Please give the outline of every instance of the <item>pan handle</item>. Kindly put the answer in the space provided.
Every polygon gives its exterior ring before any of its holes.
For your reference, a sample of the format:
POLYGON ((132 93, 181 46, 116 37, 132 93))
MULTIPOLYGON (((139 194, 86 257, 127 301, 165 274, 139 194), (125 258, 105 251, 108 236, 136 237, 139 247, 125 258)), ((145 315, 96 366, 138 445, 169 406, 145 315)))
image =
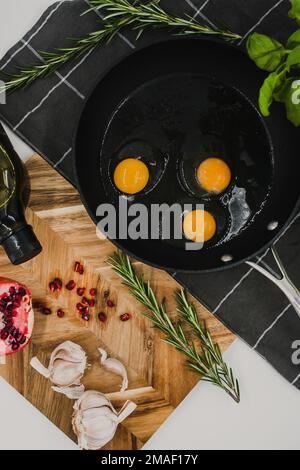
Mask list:
POLYGON ((261 263, 265 266, 263 267, 260 265, 250 261, 246 262, 251 267, 259 272, 274 283, 286 296, 300 318, 300 293, 289 277, 277 252, 273 246, 271 250, 275 260, 280 272, 280 275, 276 274, 265 262, 261 263))

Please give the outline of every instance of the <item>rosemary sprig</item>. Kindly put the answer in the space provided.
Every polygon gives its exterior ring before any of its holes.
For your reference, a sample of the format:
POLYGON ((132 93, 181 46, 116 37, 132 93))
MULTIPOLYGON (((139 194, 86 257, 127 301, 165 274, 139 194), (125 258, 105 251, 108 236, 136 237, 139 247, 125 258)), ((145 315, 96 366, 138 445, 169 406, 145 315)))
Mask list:
POLYGON ((44 63, 21 68, 19 73, 10 75, 0 70, 0 74, 7 79, 6 83, 0 87, 0 93, 5 91, 12 92, 20 88, 24 88, 38 79, 43 78, 56 71, 63 65, 72 60, 103 44, 109 43, 125 26, 129 26, 133 29, 138 31, 138 37, 142 34, 145 29, 150 27, 154 28, 163 27, 176 28, 182 35, 200 34, 221 37, 226 40, 233 41, 240 38, 240 36, 229 31, 216 30, 201 24, 196 20, 188 17, 182 18, 168 14, 159 5, 159 0, 152 0, 148 3, 144 4, 140 4, 136 2, 132 4, 127 0, 90 0, 91 9, 87 10, 85 14, 92 10, 100 10, 104 9, 104 15, 102 20, 100 29, 90 33, 85 37, 78 39, 73 39, 73 46, 62 48, 58 48, 52 52, 39 52, 44 63))
POLYGON ((195 34, 204 34, 214 36, 219 36, 226 40, 233 41, 241 38, 240 36, 232 32, 218 29, 214 29, 200 23, 194 18, 188 15, 183 18, 178 16, 167 13, 160 5, 160 0, 153 0, 147 3, 130 2, 127 0, 89 0, 91 7, 98 10, 104 9, 107 11, 106 20, 110 20, 125 15, 130 15, 132 19, 132 28, 139 31, 139 36, 147 27, 158 28, 162 27, 177 28, 180 30, 180 34, 186 35, 195 34))
POLYGON ((164 304, 158 302, 154 292, 149 283, 145 282, 142 276, 136 274, 128 257, 123 252, 117 252, 108 259, 108 263, 119 276, 123 279, 123 283, 129 288, 132 295, 135 298, 150 312, 144 314, 154 325, 158 329, 166 335, 165 342, 173 346, 187 357, 187 363, 190 368, 204 377, 203 380, 207 381, 222 389, 238 403, 240 402, 240 393, 238 381, 234 377, 232 371, 223 360, 222 355, 218 346, 214 344, 211 336, 204 324, 199 320, 194 306, 190 304, 184 291, 182 290, 176 294, 178 306, 178 311, 183 322, 192 327, 201 343, 202 350, 201 353, 197 350, 195 343, 188 339, 181 323, 173 322, 168 315, 166 310, 164 304))

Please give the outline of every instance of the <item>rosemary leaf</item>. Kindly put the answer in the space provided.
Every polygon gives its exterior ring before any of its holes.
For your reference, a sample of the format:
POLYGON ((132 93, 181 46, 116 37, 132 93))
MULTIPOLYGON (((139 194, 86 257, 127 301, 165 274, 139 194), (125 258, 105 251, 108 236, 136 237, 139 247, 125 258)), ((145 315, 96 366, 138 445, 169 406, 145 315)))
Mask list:
POLYGON ((164 342, 174 347, 180 352, 186 356, 188 366, 197 373, 204 377, 204 380, 209 382, 222 389, 238 403, 240 402, 240 393, 238 381, 234 377, 232 370, 227 365, 224 361, 218 345, 214 344, 211 336, 204 323, 199 320, 195 307, 188 301, 186 293, 182 290, 175 294, 178 306, 178 311, 182 324, 173 322, 167 313, 163 303, 159 303, 154 292, 149 283, 145 282, 141 275, 136 274, 128 257, 123 253, 119 251, 108 259, 108 263, 113 269, 122 279, 124 284, 129 288, 131 295, 135 298, 145 307, 147 311, 144 315, 155 325, 153 326, 165 334, 164 342), (184 330, 184 325, 189 325, 200 341, 201 347, 201 352, 199 352, 194 342, 189 339, 184 330))
POLYGON ((40 52, 43 63, 36 65, 32 65, 21 67, 19 73, 9 75, 0 70, 0 76, 7 80, 5 84, 0 87, 0 93, 5 91, 10 92, 23 88, 31 84, 38 79, 43 78, 55 72, 66 63, 78 57, 103 44, 108 44, 125 26, 130 27, 138 32, 137 40, 145 29, 162 27, 171 28, 175 28, 180 35, 200 34, 223 38, 224 40, 231 41, 238 40, 240 36, 229 31, 216 30, 201 24, 196 20, 187 16, 183 18, 166 13, 159 5, 159 0, 152 0, 148 3, 142 4, 135 2, 132 4, 127 0, 90 0, 91 8, 86 11, 87 14, 92 10, 104 11, 103 18, 99 30, 90 33, 85 37, 77 39, 72 39, 72 43, 70 47, 58 48, 52 52, 40 52))

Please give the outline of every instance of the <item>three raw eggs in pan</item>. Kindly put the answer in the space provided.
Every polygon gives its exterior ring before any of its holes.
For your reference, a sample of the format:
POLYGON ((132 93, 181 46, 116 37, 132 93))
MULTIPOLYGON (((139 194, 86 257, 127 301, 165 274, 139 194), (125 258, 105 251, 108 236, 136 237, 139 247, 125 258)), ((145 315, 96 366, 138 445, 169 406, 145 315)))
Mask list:
MULTIPOLYGON (((134 195, 143 191, 148 185, 150 178, 150 172, 148 167, 142 160, 134 158, 126 158, 119 162, 114 171, 113 180, 116 187, 120 192, 129 195, 134 195)), ((211 157, 202 161, 196 170, 196 179, 198 184, 206 193, 213 194, 219 194, 225 191, 231 183, 232 176, 230 168, 224 160, 216 157, 211 157)), ((183 220, 183 233, 187 239, 199 243, 207 242, 213 238, 217 231, 217 225, 215 217, 209 211, 203 210, 194 210, 184 215, 183 220)))

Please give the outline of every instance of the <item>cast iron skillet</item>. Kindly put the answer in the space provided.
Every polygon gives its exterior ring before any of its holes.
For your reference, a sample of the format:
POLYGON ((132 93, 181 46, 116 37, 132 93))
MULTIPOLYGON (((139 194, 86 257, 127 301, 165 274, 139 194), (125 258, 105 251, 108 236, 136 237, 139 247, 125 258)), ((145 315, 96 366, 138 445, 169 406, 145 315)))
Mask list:
MULTIPOLYGON (((168 270, 191 272, 202 272, 227 268, 240 263, 262 252, 276 240, 294 215, 299 199, 299 180, 300 160, 296 153, 298 131, 286 119, 283 108, 275 105, 270 118, 263 120, 256 108, 259 87, 265 77, 243 52, 230 45, 199 39, 176 39, 153 45, 134 53, 116 66, 102 79, 89 97, 81 117, 76 136, 75 149, 75 172, 77 176, 77 185, 84 203, 95 224, 100 220, 96 215, 97 207, 104 203, 116 203, 118 194, 113 187, 109 176, 115 163, 128 143, 126 139, 139 141, 145 138, 153 147, 154 156, 162 167, 161 154, 168 155, 168 162, 161 178, 154 190, 137 197, 134 202, 144 202, 147 206, 153 202, 176 202, 176 198, 190 201, 190 197, 179 183, 177 175, 186 144, 193 155, 193 134, 201 133, 210 135, 208 146, 214 149, 220 147, 231 163, 233 174, 248 184, 249 205, 255 215, 238 235, 223 243, 210 245, 199 251, 187 251, 178 245, 159 240, 111 240, 120 248, 146 263, 168 270)), ((209 202, 219 205, 217 200, 209 202)))

